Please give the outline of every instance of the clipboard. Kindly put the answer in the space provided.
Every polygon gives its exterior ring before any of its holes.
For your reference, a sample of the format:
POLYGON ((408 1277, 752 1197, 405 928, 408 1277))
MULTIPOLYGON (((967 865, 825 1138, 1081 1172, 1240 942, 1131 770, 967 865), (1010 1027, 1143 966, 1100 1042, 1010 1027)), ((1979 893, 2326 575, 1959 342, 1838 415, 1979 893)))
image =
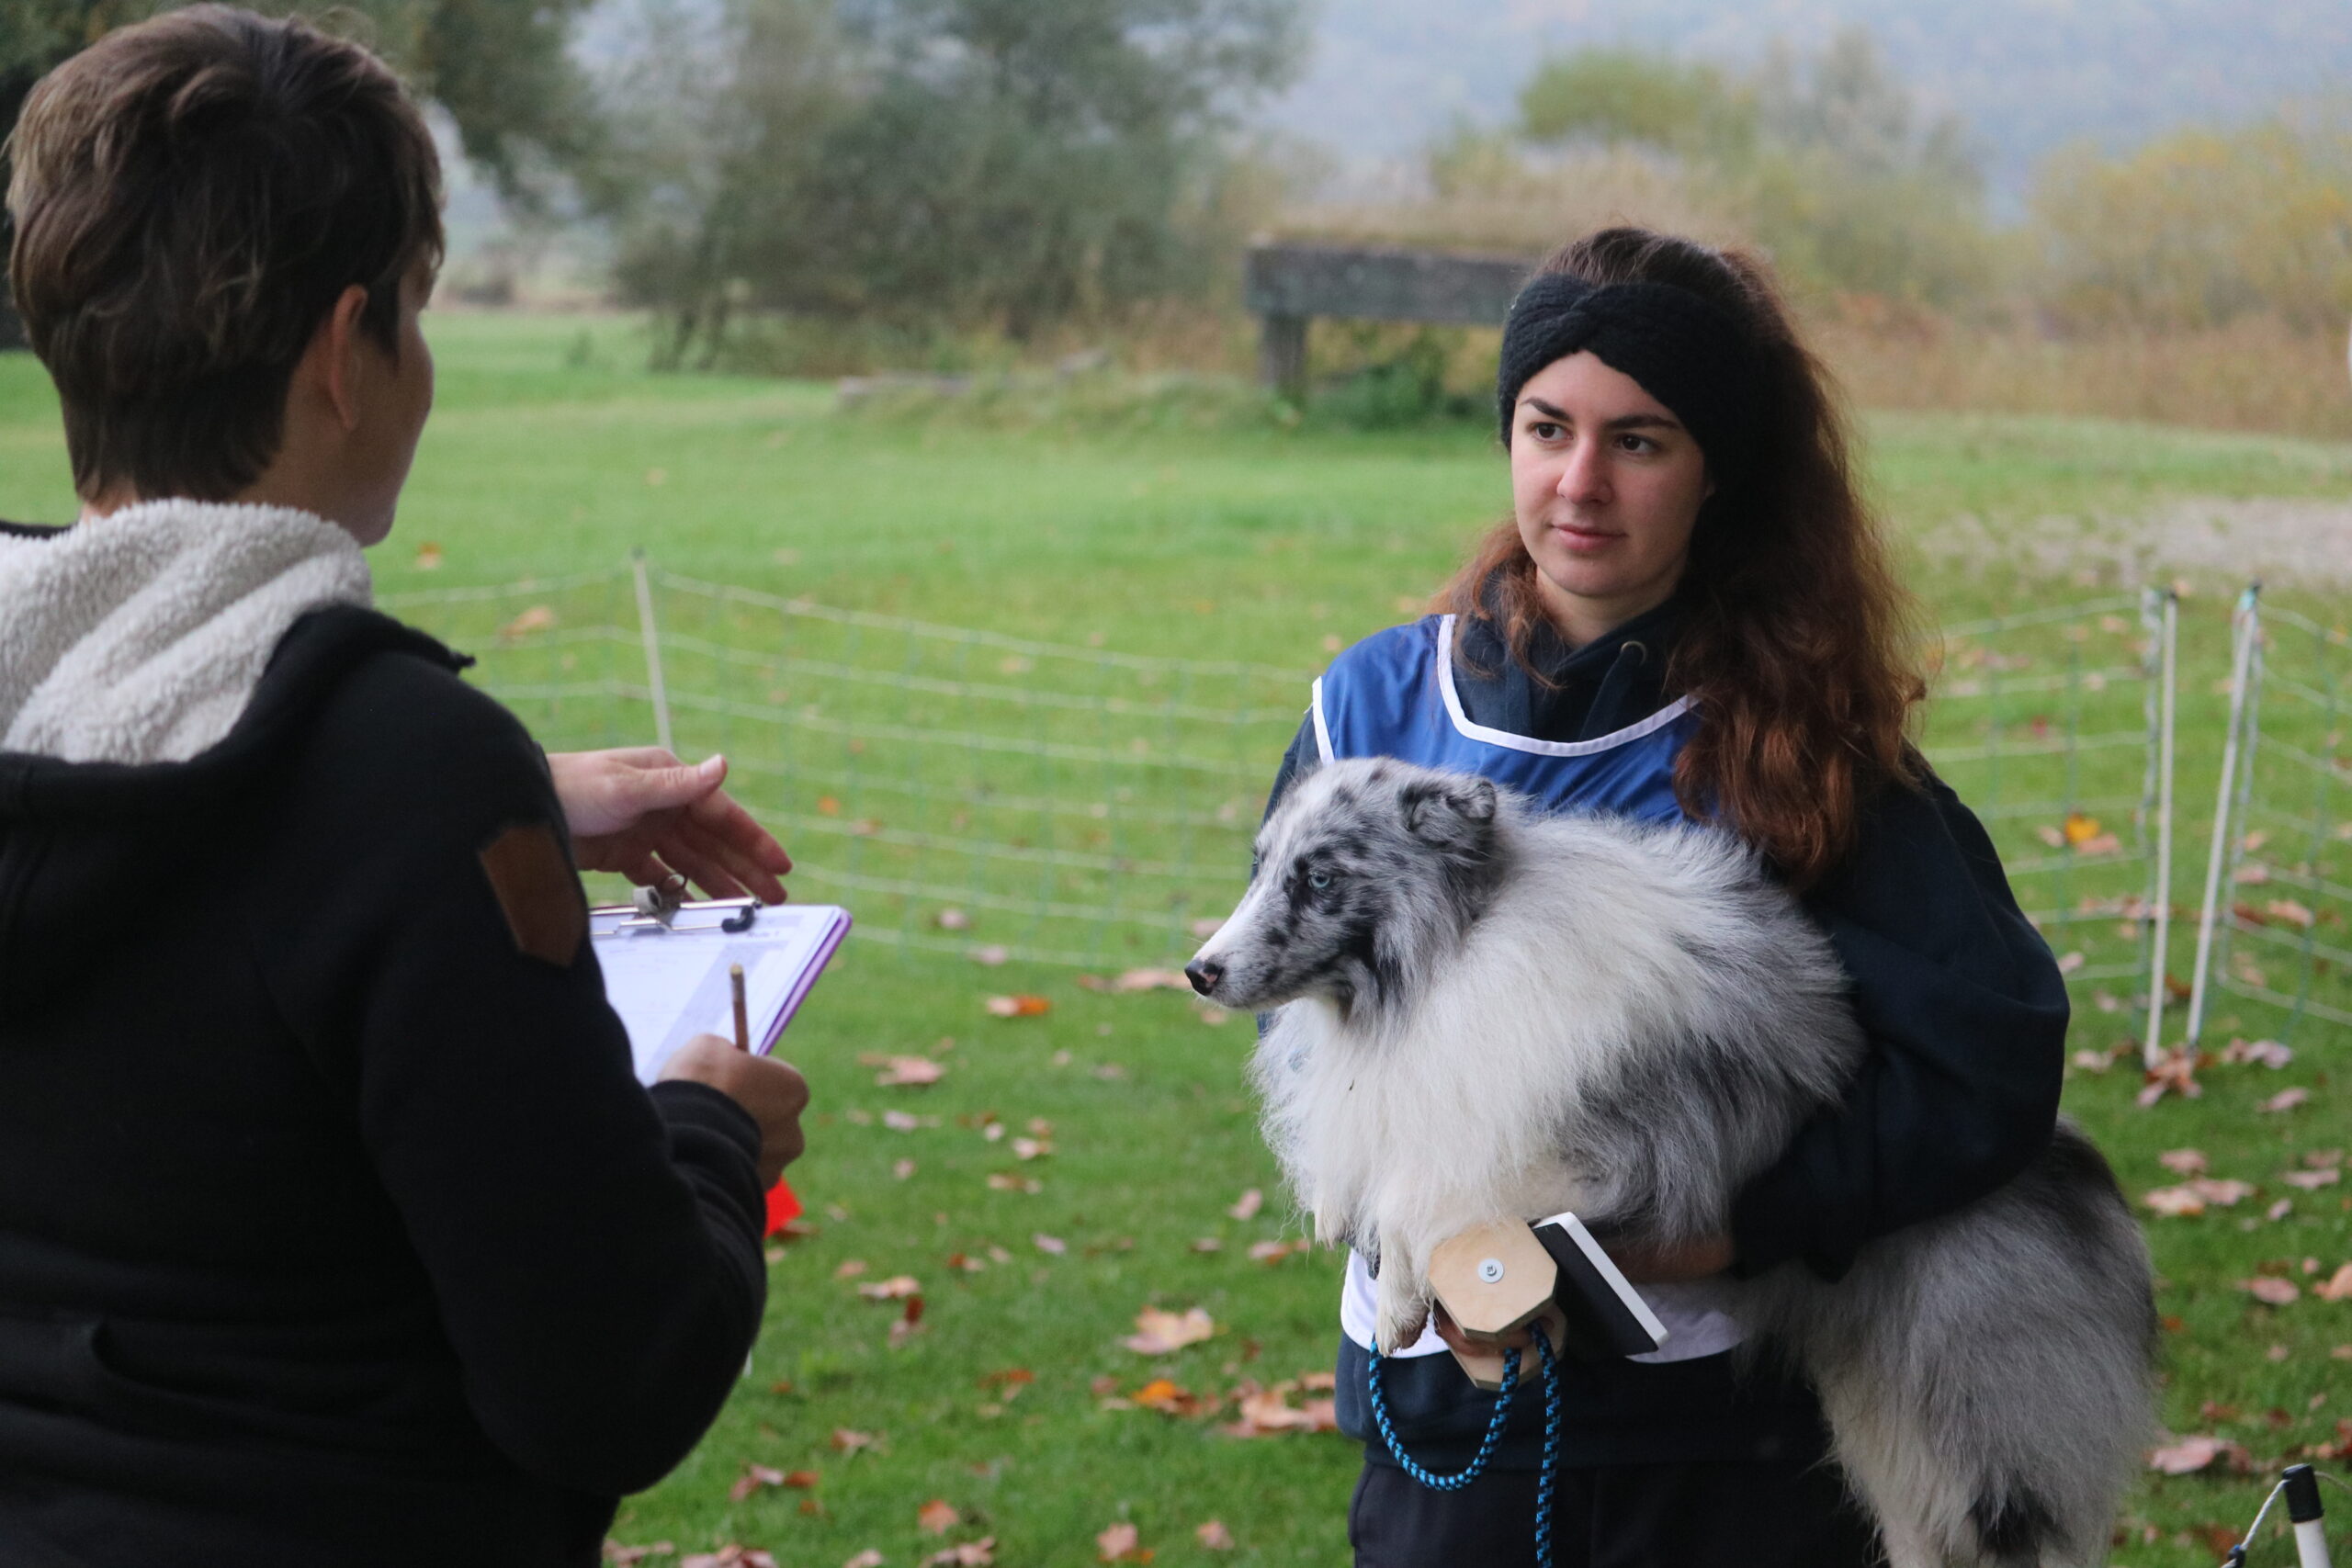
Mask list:
POLYGON ((689 1038, 703 1032, 732 1038, 735 1024, 729 966, 741 964, 744 971, 751 1050, 768 1054, 852 928, 852 916, 840 907, 817 905, 763 906, 749 898, 670 903, 642 896, 637 905, 592 908, 590 939, 604 976, 606 997, 629 1034, 637 1076, 642 1083, 652 1084, 672 1054, 689 1038))

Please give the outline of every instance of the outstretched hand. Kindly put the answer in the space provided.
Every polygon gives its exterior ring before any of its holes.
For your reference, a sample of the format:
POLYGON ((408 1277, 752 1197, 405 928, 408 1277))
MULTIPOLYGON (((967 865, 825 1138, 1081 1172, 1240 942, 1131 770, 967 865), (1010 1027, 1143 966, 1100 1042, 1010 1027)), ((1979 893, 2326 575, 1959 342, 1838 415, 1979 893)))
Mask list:
POLYGON ((678 873, 716 898, 754 897, 765 903, 782 903, 787 896, 779 878, 793 865, 783 847, 721 788, 728 769, 720 755, 691 767, 659 747, 549 754, 548 761, 580 869, 618 874, 641 886, 658 885, 678 873))

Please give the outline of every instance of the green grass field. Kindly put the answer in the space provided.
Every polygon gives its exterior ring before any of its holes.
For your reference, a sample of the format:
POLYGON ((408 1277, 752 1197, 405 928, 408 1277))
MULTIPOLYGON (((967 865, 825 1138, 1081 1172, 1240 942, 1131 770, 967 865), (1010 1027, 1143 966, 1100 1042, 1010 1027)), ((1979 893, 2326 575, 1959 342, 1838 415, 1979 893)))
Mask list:
MULTIPOLYGON (((1160 1562, 1341 1562, 1353 1450, 1331 1435, 1227 1436, 1238 1393, 1329 1369, 1339 1267, 1329 1255, 1249 1250, 1293 1235, 1240 1077, 1251 1032, 1166 992, 1108 995, 1077 980, 1170 957, 1246 874, 1246 837, 1313 670, 1434 587, 1507 502, 1503 467, 1480 429, 1377 433, 1076 409, 1028 424, 837 411, 830 387, 647 373, 628 322, 435 314, 441 393, 393 538, 373 554, 379 590, 473 652, 549 745, 650 740, 625 575, 563 588, 566 576, 618 571, 639 547, 661 571, 772 596, 753 604, 664 593, 674 685, 712 698, 678 711, 680 749, 736 755, 741 788, 810 866, 797 897, 849 902, 879 942, 853 942, 786 1042, 816 1089, 809 1156, 793 1173, 817 1235, 775 1250, 768 1325, 741 1388, 705 1445, 662 1486, 626 1503, 616 1539, 695 1552, 729 1540, 827 1568, 870 1549, 900 1565, 989 1536, 1003 1564, 1093 1563, 1098 1532, 1126 1521, 1160 1562), (978 713, 1033 748, 959 773, 925 739, 978 713), (1145 1306, 1207 1311, 1215 1337, 1161 1358, 1122 1348, 1145 1306), (904 1274, 921 1281, 921 1330, 888 1343, 902 1303, 865 1301, 855 1288, 904 1274), (947 1070, 928 1089, 878 1087, 869 1055, 934 1055, 947 1070), (1080 953, 1090 965, 971 963, 966 943, 1080 953), (1168 1379, 1214 1411, 1183 1416, 1132 1404, 1151 1380, 1168 1379), (1060 649, 925 637, 899 616, 1060 649), (1115 910, 1114 920, 1018 916, 1022 901, 1115 910), (750 1465, 817 1479, 729 1496, 750 1465), (989 997, 1043 997, 1042 1016, 992 1017, 989 997), (816 622, 775 607, 804 600, 867 617, 816 622), (447 592, 530 579, 540 586, 476 602, 447 592), (971 928, 950 939, 938 920, 957 888, 971 928), (958 1516, 943 1535, 917 1522, 934 1499, 958 1516), (1215 1518, 1237 1544, 1213 1552, 1193 1533, 1215 1518), (1226 1213, 1251 1187, 1268 1201, 1249 1220, 1226 1213), (1040 710, 1033 687, 1073 697, 1040 710)), ((2147 1479, 2132 1499, 2116 1563, 2174 1568, 2219 1561, 2218 1529, 2243 1529, 2283 1454, 2352 1436, 2352 1301, 2261 1305, 2237 1285, 2267 1268, 2307 1286, 2352 1258, 2352 1198, 2280 1184, 2307 1155, 2352 1144, 2346 1032, 2304 1021, 2288 1068, 2214 1065, 2201 1098, 2135 1108, 2132 1066, 2071 1079, 2067 1105, 2102 1141, 2133 1196, 2179 1179, 2156 1156, 2189 1146, 2259 1191, 2198 1218, 2150 1219, 2167 1322, 2166 1425, 2243 1443, 2256 1472, 2147 1479), (2289 1086, 2311 1091, 2294 1111, 2255 1109, 2289 1086)), ((2352 447, 2049 419, 1908 416, 1863 420, 1869 474, 1932 622, 1948 626, 2117 595, 2116 568, 2042 566, 2047 540, 2200 502, 2339 501, 2352 491, 2352 447), (1941 546, 1960 517, 1984 544, 1964 558, 1941 546)), ((1932 718, 1930 743, 1959 748, 2136 724, 2132 612, 1972 639, 1997 657, 1932 718)), ((2131 844, 2137 750, 2036 758, 2028 745, 1946 769, 2018 865, 2053 861, 2040 838, 2074 801, 2131 844)), ((2182 609, 2177 902, 2195 905, 2224 705, 2229 581, 2192 574, 2182 609)), ((0 517, 61 520, 72 504, 51 397, 37 365, 0 356, 0 517)), ((2125 979, 2137 939, 2109 912, 2052 931, 2054 947, 2085 954, 2074 1048, 2103 1051, 2139 1028, 2125 979)), ((2023 901, 2062 913, 2136 890, 2141 868, 2072 866, 2019 875, 2023 901)), ((2224 995, 2208 1040, 2275 1032, 2277 1010, 2224 995)), ((2284 739, 2321 757, 2341 745, 2323 720, 2275 704, 2284 739)), ((2346 615, 2341 596, 2281 585, 2278 598, 2327 626, 2346 615)), ((2323 843, 2305 855, 2340 885, 2352 877, 2323 843)), ((2188 974, 2188 933, 2177 931, 2168 966, 2188 974)))

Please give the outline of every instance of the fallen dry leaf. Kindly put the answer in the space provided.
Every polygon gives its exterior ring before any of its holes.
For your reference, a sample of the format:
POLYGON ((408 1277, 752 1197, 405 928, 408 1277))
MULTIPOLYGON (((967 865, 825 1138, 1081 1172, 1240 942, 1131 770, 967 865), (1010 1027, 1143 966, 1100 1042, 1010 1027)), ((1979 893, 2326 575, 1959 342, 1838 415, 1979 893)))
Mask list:
POLYGON ((876 1084, 881 1087, 918 1087, 936 1083, 947 1070, 944 1065, 922 1056, 896 1055, 888 1057, 883 1071, 876 1074, 876 1084))
POLYGON ((922 1125, 921 1119, 909 1112, 895 1110, 885 1111, 882 1120, 886 1129, 900 1132, 913 1132, 922 1125))
POLYGON ((1258 1189, 1252 1188, 1245 1190, 1237 1201, 1227 1211, 1229 1217, 1237 1221, 1246 1222, 1254 1217, 1261 1211, 1263 1201, 1262 1192, 1258 1189))
POLYGON ((1049 1156, 1053 1151, 1050 1142, 1031 1138, 1017 1137, 1012 1140, 1012 1148, 1017 1158, 1025 1162, 1049 1156))
POLYGON ((940 910, 933 919, 939 929, 949 931, 963 931, 970 928, 971 920, 969 915, 960 908, 947 908, 940 910))
POLYGON ((835 1450, 846 1453, 853 1453, 870 1449, 879 1451, 884 1439, 881 1434, 868 1433, 848 1428, 835 1428, 830 1436, 831 1446, 835 1450))
POLYGON ((2315 1190, 2323 1187, 2334 1184, 2340 1179, 2339 1172, 2333 1168, 2289 1172, 2282 1175, 2282 1179, 2289 1184, 2305 1190, 2315 1190))
POLYGON ((838 1280, 846 1280, 859 1277, 868 1271, 869 1266, 866 1260, 853 1258, 842 1261, 833 1271, 833 1277, 838 1280))
POLYGON ((673 1554, 676 1549, 673 1543, 664 1540, 639 1546, 628 1546, 609 1539, 604 1543, 603 1553, 605 1560, 619 1568, 632 1568, 650 1558, 673 1554))
POLYGON ((903 1181, 910 1179, 918 1171, 918 1163, 911 1158, 901 1157, 893 1163, 892 1173, 894 1179, 903 1181))
POLYGON ((1047 998, 1032 995, 992 996, 985 1001, 986 1010, 993 1016, 1009 1019, 1044 1015, 1050 1010, 1051 1003, 1047 998))
POLYGON ((2195 1435, 2153 1450, 2148 1456, 2149 1468, 2167 1475, 2184 1475, 2204 1471, 2219 1461, 2228 1461, 2230 1468, 2243 1472, 2251 1466, 2245 1449, 2234 1441, 2206 1435, 2195 1435))
POLYGON ((420 570, 437 570, 444 563, 444 553, 441 546, 435 542, 427 541, 420 546, 414 562, 415 568, 420 570))
POLYGON ((973 947, 968 953, 973 962, 990 967, 1001 966, 1010 961, 1009 950, 1002 945, 990 944, 973 947))
POLYGON ((1233 1549, 1236 1543, 1228 1529, 1220 1520, 1213 1519, 1197 1526, 1194 1533, 1198 1543, 1205 1550, 1225 1551, 1233 1549))
POLYGON ((2290 1304, 2300 1297, 2300 1288, 2290 1280, 2265 1276, 2237 1281, 2237 1287, 2252 1295, 2258 1301, 2273 1306, 2290 1304))
POLYGON ((900 1275, 878 1281, 857 1286, 858 1293, 867 1300, 877 1301, 900 1300, 917 1295, 922 1290, 921 1284, 913 1276, 900 1275))
POLYGON ((992 1190, 1022 1192, 1033 1195, 1042 1191, 1043 1183, 1034 1179, 1026 1179, 1011 1172, 996 1172, 988 1174, 987 1184, 992 1190))
POLYGON ((2069 812, 2063 824, 2063 837, 2067 843, 2079 847, 2093 840, 2099 834, 2100 827, 2098 819, 2078 812, 2069 812))
POLYGON ((775 1558, 767 1551, 729 1542, 720 1547, 716 1552, 693 1554, 682 1559, 677 1568, 776 1568, 775 1558))
POLYGON ((2330 1302, 2352 1301, 2352 1261, 2340 1266, 2329 1279, 2312 1287, 2312 1293, 2319 1299, 2330 1302))
POLYGON ((995 1541, 991 1535, 978 1541, 961 1543, 946 1548, 924 1560, 925 1568, 990 1568, 995 1562, 993 1552, 995 1541))
POLYGON ((2310 1100, 2310 1090, 2299 1087, 2284 1090, 2261 1102, 2256 1109, 2259 1113, 2277 1113, 2293 1110, 2310 1100))
POLYGON ((1264 1240, 1251 1244, 1248 1254, 1251 1260, 1271 1265, 1275 1264, 1291 1256, 1309 1253, 1312 1249, 1312 1242, 1302 1236, 1292 1241, 1264 1240))
POLYGON ((1052 1256, 1064 1256, 1068 1250, 1068 1244, 1063 1239, 1041 1233, 1034 1233, 1033 1245, 1040 1251, 1052 1256))
POLYGON ((1213 1337, 1215 1323, 1204 1310, 1194 1305, 1181 1315, 1152 1307, 1144 1307, 1136 1319, 1138 1332, 1122 1341, 1125 1347, 1139 1354, 1155 1355, 1165 1354, 1213 1337))
POLYGON ((786 1484, 786 1474, 782 1470, 754 1463, 746 1463, 744 1473, 729 1487, 729 1495, 731 1502, 742 1502, 763 1486, 782 1487, 786 1484))
POLYGON ((2208 1158, 2202 1151, 2193 1148, 2181 1148, 2162 1152, 2158 1157, 2159 1163, 2166 1168, 2179 1174, 2190 1176, 2202 1175, 2209 1168, 2208 1158))
POLYGON ((933 1499, 922 1506, 918 1511, 917 1521, 920 1529, 929 1534, 943 1534, 961 1522, 962 1517, 958 1510, 943 1499, 933 1499))
POLYGON ((558 615, 551 606, 541 604, 527 608, 499 628, 497 635, 501 640, 512 641, 535 633, 551 630, 558 625, 558 615))
POLYGON ((881 1568, 888 1559, 878 1550, 867 1549, 857 1553, 844 1562, 842 1568, 881 1568))
POLYGON ((1150 1562, 1152 1554, 1139 1546, 1139 1532, 1134 1524, 1122 1522, 1111 1526, 1096 1537, 1099 1561, 1105 1563, 1150 1562))
POLYGON ((1212 1254, 1220 1251, 1222 1247, 1222 1240, 1216 1237, 1203 1237, 1195 1239, 1189 1244, 1190 1250, 1198 1254, 1212 1254))
POLYGON ((2181 1185, 2151 1190, 2143 1197, 2143 1202, 2158 1213, 2169 1216, 2191 1216, 2201 1214, 2207 1206, 2233 1206, 2256 1191, 2252 1184, 2232 1179, 2199 1178, 2181 1185))
POLYGON ((2267 902, 2265 912, 2271 917, 2289 924, 2308 928, 2315 925, 2316 916, 2311 908, 2294 900, 2279 899, 2267 902))
POLYGON ((2257 1064, 2276 1070, 2287 1066, 2294 1057, 2292 1050, 2278 1042, 2269 1040, 2248 1041, 2234 1037, 2220 1054, 2221 1061, 2231 1064, 2246 1063, 2257 1064))

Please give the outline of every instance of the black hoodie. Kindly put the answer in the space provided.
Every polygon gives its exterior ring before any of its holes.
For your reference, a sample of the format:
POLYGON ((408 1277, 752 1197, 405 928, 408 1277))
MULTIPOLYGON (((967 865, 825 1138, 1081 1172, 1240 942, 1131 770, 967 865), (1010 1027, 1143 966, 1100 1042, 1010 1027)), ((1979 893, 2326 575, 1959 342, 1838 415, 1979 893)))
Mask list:
POLYGON ((462 660, 385 616, 345 604, 296 621, 227 738, 187 761, 128 765, 0 752, 0 1562, 21 1565, 592 1564, 620 1494, 650 1485, 693 1448, 740 1375, 764 1303, 756 1125, 733 1100, 697 1084, 640 1089, 588 942, 562 964, 525 953, 480 856, 507 829, 563 822, 543 757, 511 715, 457 679, 462 660))

